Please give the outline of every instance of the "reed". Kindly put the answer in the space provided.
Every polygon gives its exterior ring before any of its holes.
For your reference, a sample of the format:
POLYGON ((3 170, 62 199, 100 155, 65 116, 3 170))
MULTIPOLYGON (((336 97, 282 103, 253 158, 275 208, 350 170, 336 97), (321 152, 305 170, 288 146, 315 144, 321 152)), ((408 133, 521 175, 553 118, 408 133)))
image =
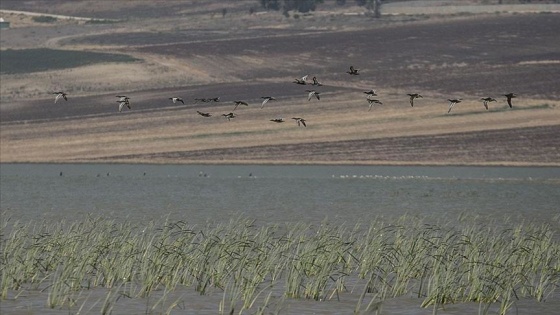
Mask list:
POLYGON ((170 299, 168 295, 175 290, 192 289, 203 295, 221 293, 222 300, 216 311, 230 314, 246 312, 261 313, 273 307, 271 298, 277 294, 292 299, 328 300, 348 292, 348 285, 362 288, 354 312, 358 314, 367 300, 365 311, 379 312, 385 300, 402 296, 419 299, 419 305, 432 308, 435 314, 448 303, 479 303, 481 314, 486 314, 492 305, 499 307, 499 313, 504 314, 521 298, 531 298, 541 302, 557 297, 557 289, 560 284, 560 243, 554 233, 558 227, 526 223, 501 228, 497 222, 482 223, 466 220, 459 222, 426 222, 418 218, 407 216, 392 220, 374 220, 369 225, 350 227, 324 222, 317 226, 306 224, 256 226, 252 220, 241 218, 225 223, 200 228, 181 221, 152 222, 143 226, 92 217, 76 222, 60 222, 55 224, 11 222, 8 218, 0 224, 2 239, 0 290, 2 300, 22 290, 45 292, 45 305, 51 308, 88 309, 77 301, 89 290, 103 287, 108 291, 104 301, 99 301, 102 313, 110 313, 122 296, 150 301, 150 296, 157 292, 154 305, 146 305, 147 313, 159 309, 167 314, 181 303, 180 299, 170 299))

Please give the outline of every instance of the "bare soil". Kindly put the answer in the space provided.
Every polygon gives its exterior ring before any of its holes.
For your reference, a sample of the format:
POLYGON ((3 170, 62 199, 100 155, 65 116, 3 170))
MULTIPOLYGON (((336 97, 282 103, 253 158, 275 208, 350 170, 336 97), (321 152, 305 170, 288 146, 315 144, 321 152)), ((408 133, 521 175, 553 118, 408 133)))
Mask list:
MULTIPOLYGON (((105 64, 28 74, 2 75, 0 117, 0 162, 108 162, 131 163, 342 163, 375 164, 560 165, 560 142, 556 139, 560 128, 560 43, 557 38, 560 20, 555 13, 489 14, 446 16, 389 16, 377 21, 363 14, 347 15, 358 7, 289 18, 273 12, 248 15, 248 5, 229 6, 226 17, 221 16, 222 8, 211 1, 197 7, 170 1, 154 10, 147 2, 127 9, 128 19, 114 25, 86 25, 63 22, 45 27, 30 25, 2 32, 2 47, 11 49, 38 47, 124 53, 144 61, 130 64, 105 64), (316 76, 325 85, 316 87, 293 84, 293 80, 306 74, 316 76), (115 95, 131 96, 132 110, 118 113, 115 95), (376 105, 369 111, 364 91, 374 88, 384 105, 376 105), (229 121, 221 115, 233 111, 233 100, 246 100, 250 105, 234 111, 239 116, 229 121), (63 90, 69 92, 69 100, 54 102, 53 90, 63 90), (307 101, 307 88, 321 92, 321 100, 307 101), (424 96, 411 107, 406 93, 419 92, 424 96), (447 113, 447 98, 463 98, 462 102, 447 113), (486 112, 479 98, 487 96, 497 98, 486 112), (503 95, 510 92, 518 94, 510 109, 503 95), (221 97, 218 103, 194 102, 195 98, 221 97), (290 117, 305 117, 309 127, 299 127, 290 117), (360 69, 360 76, 350 76, 346 72, 351 64, 360 69), (261 96, 267 95, 277 97, 260 109, 261 96), (173 104, 168 97, 182 96, 186 104, 173 104), (198 116, 197 110, 214 114, 209 118, 198 116), (269 119, 283 117, 287 122, 275 123, 269 119), (38 39, 35 46, 29 44, 30 39, 38 39)), ((100 7, 88 13, 84 5, 69 6, 58 0, 59 14, 104 18, 117 18, 117 8, 100 7)))

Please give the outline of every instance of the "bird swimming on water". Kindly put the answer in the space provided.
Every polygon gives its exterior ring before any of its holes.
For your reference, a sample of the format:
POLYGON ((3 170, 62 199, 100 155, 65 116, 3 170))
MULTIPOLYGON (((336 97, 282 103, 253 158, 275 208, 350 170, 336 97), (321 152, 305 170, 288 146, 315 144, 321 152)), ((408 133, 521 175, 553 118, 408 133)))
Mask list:
POLYGON ((512 108, 512 98, 516 98, 517 96, 517 95, 513 93, 510 93, 502 95, 505 96, 507 100, 507 102, 510 108, 512 108))
POLYGON ((277 123, 283 123, 284 121, 284 119, 282 118, 277 118, 273 119, 270 119, 270 121, 277 123))
POLYGON ((460 99, 448 99, 449 103, 450 101, 449 106, 448 113, 450 113, 450 112, 454 105, 455 105, 461 102, 463 100, 459 98, 460 99))
POLYGON ((263 99, 263 101, 261 105, 261 110, 267 102, 271 100, 277 100, 273 97, 269 96, 260 97, 263 99))
POLYGON ((56 102, 62 97, 66 102, 67 100, 67 94, 61 91, 57 92, 55 92, 51 94, 56 94, 54 103, 58 103, 56 102))
POLYGON ((490 102, 496 102, 496 99, 490 97, 486 97, 484 98, 479 99, 484 102, 483 103, 483 104, 487 111, 489 109, 488 104, 490 102))
POLYGON ((417 98, 423 98, 422 95, 421 95, 417 93, 409 93, 411 94, 407 94, 410 98, 410 103, 412 108, 414 105, 414 99, 417 98))

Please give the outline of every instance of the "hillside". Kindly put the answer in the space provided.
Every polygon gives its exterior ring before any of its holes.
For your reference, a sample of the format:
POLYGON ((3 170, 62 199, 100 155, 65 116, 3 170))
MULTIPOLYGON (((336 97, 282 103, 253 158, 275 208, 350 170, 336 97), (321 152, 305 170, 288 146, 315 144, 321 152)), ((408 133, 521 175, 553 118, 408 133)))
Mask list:
MULTIPOLYGON (((560 149, 556 136, 560 130, 559 102, 560 98, 560 43, 555 30, 560 29, 558 13, 512 13, 508 12, 466 13, 426 14, 395 14, 394 10, 379 19, 370 18, 363 7, 326 5, 309 14, 266 12, 249 1, 225 5, 218 1, 197 5, 193 2, 169 1, 155 7, 143 1, 119 2, 120 7, 109 7, 100 2, 88 7, 81 1, 58 1, 41 12, 82 17, 115 20, 104 23, 65 19, 39 24, 27 15, 12 14, 21 20, 11 30, 2 30, 2 49, 23 49, 38 48, 71 51, 84 60, 83 65, 33 70, 33 63, 25 63, 31 70, 1 75, 0 160, 5 162, 231 163, 298 163, 560 165, 560 149), (115 95, 131 96, 132 110, 118 113, 115 95), (128 61, 111 60, 86 62, 90 52, 123 57, 128 61), (294 79, 305 75, 316 76, 323 86, 293 84, 294 79), (374 105, 370 111, 364 92, 374 88, 382 105, 374 105), (234 100, 245 100, 250 106, 236 108, 237 117, 229 121, 221 116, 234 110, 234 100), (67 91, 70 99, 55 103, 52 91, 67 91), (497 98, 486 111, 479 98, 488 96, 497 98), (321 92, 321 99, 307 100, 307 88, 321 92), (448 98, 462 98, 461 102, 448 114, 448 98), (511 92, 518 94, 510 109, 503 95, 511 92), (406 93, 422 93, 412 108, 406 93), (304 117, 308 127, 298 126, 292 117, 304 117), (172 104, 169 97, 181 96, 186 104, 172 104), (361 70, 357 76, 347 74, 350 64, 361 70), (276 97, 261 109, 261 96, 276 97), (194 99, 221 97, 219 102, 198 102, 194 99), (199 116, 196 111, 213 113, 210 118, 199 116), (269 120, 281 117, 287 121, 279 124, 269 120)), ((8 1, 2 4, 2 9, 28 9, 8 1)))

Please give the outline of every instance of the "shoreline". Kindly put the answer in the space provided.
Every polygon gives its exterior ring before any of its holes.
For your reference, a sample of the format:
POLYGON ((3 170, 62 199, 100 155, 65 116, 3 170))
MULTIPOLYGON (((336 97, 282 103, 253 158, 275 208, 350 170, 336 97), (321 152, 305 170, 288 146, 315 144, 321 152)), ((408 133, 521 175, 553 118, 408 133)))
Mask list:
POLYGON ((434 162, 430 163, 410 162, 394 162, 382 161, 362 162, 342 161, 338 162, 326 161, 300 162, 288 161, 266 161, 268 162, 249 160, 225 161, 213 161, 195 160, 182 162, 178 160, 164 161, 134 160, 130 161, 114 160, 110 160, 100 161, 96 160, 90 161, 84 160, 82 161, 10 161, 8 162, 0 161, 0 165, 23 165, 27 164, 32 165, 44 164, 51 165, 93 165, 97 164, 102 165, 149 165, 156 166, 160 165, 179 166, 186 165, 193 166, 197 165, 214 166, 245 166, 249 165, 262 166, 384 166, 391 167, 395 166, 410 167, 508 167, 521 168, 525 167, 532 168, 560 168, 560 163, 518 163, 514 162, 478 163, 456 163, 434 162))

